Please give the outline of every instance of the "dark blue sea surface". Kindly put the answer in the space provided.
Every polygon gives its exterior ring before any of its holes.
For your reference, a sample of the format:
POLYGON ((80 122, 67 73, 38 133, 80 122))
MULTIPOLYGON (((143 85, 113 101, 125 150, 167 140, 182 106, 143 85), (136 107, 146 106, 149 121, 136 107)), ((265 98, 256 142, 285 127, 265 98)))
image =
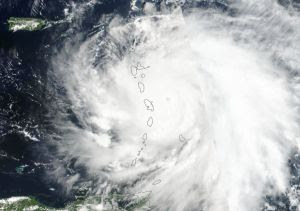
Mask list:
MULTIPOLYGON (((62 23, 53 27, 38 31, 22 31, 12 32, 8 31, 7 19, 10 17, 26 17, 41 18, 50 21, 56 21, 64 18, 64 9, 69 7, 72 1, 40 1, 40 5, 35 5, 36 9, 33 11, 33 0, 14 0, 10 1, 2 0, 0 2, 0 182, 0 198, 7 198, 13 196, 33 196, 42 202, 55 207, 62 207, 65 203, 74 198, 74 195, 68 194, 61 190, 59 185, 45 174, 45 171, 51 171, 52 165, 51 150, 55 150, 48 146, 47 139, 48 133, 54 132, 52 122, 54 112, 49 110, 49 105, 55 97, 47 88, 52 86, 47 75, 50 70, 49 66, 53 53, 53 49, 61 49, 64 39, 72 39, 72 37, 61 37, 72 25, 72 23, 62 23)), ((128 11, 129 1, 113 0, 97 4, 80 19, 75 21, 81 21, 80 29, 76 23, 76 33, 88 32, 103 14, 116 12, 125 15, 128 11)))

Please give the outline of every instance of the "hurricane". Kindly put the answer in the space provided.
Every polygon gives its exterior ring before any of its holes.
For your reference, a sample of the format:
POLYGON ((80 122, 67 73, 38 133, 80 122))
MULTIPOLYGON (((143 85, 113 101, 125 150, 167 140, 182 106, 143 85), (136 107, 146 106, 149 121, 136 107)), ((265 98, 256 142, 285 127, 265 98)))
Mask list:
POLYGON ((120 10, 99 15, 88 30, 84 30, 85 20, 89 13, 105 3, 94 0, 70 4, 70 11, 65 11, 67 20, 71 23, 60 39, 60 45, 52 48, 46 87, 52 98, 47 106, 53 127, 47 136, 47 142, 44 147, 52 157, 54 169, 45 174, 61 186, 67 196, 77 187, 86 187, 87 195, 101 196, 101 200, 88 210, 132 210, 121 206, 138 199, 144 204, 134 210, 181 211, 242 211, 265 210, 300 210, 300 167, 297 163, 300 137, 299 119, 300 91, 300 21, 297 1, 252 0, 204 1, 197 0, 165 1, 126 1, 130 12, 124 15, 120 10))

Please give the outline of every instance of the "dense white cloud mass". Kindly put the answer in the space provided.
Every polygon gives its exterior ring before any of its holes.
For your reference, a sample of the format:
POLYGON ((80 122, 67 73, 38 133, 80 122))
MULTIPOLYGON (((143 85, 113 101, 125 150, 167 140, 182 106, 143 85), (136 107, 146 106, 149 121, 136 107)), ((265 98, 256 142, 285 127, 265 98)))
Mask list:
POLYGON ((73 53, 72 58, 61 55, 53 61, 58 76, 62 78, 69 99, 82 127, 60 122, 61 128, 65 131, 63 137, 64 141, 60 147, 63 152, 78 158, 77 163, 85 166, 91 175, 98 177, 99 183, 98 192, 107 192, 114 185, 128 184, 128 192, 136 192, 151 191, 150 202, 157 210, 173 210, 246 211, 259 210, 265 195, 285 192, 289 187, 288 181, 289 173, 287 162, 292 152, 299 144, 298 99, 299 89, 297 73, 299 66, 299 41, 300 19, 273 1, 252 1, 233 2, 232 6, 238 13, 234 16, 212 10, 190 10, 183 15, 181 9, 155 14, 153 5, 147 5, 147 15, 134 18, 126 22, 117 16, 110 23, 107 36, 103 38, 101 30, 79 46, 79 50, 73 53), (95 60, 101 53, 101 64, 95 65, 95 60))

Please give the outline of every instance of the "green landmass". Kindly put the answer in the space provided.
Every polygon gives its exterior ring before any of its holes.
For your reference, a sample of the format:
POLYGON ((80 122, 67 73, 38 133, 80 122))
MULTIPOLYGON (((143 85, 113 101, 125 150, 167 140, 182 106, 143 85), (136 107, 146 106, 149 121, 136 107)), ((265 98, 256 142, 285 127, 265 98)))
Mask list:
POLYGON ((89 210, 118 211, 128 211, 145 210, 149 210, 149 207, 147 205, 148 197, 139 197, 132 199, 130 199, 129 195, 114 194, 110 194, 106 197, 102 198, 98 196, 88 197, 84 199, 79 199, 69 204, 64 208, 59 209, 55 209, 47 206, 39 202, 33 197, 13 197, 6 199, 0 199, 0 210, 7 211, 27 211, 31 210, 40 211, 75 211, 84 209, 85 210, 89 210))
POLYGON ((21 30, 28 31, 35 31, 43 29, 46 25, 48 23, 44 20, 35 18, 24 18, 12 17, 8 19, 9 29, 9 30, 14 32, 17 31, 21 30))
POLYGON ((0 210, 9 211, 22 211, 31 210, 46 211, 50 209, 46 207, 46 206, 40 203, 35 199, 32 197, 14 197, 6 199, 1 199, 0 202, 0 210))

